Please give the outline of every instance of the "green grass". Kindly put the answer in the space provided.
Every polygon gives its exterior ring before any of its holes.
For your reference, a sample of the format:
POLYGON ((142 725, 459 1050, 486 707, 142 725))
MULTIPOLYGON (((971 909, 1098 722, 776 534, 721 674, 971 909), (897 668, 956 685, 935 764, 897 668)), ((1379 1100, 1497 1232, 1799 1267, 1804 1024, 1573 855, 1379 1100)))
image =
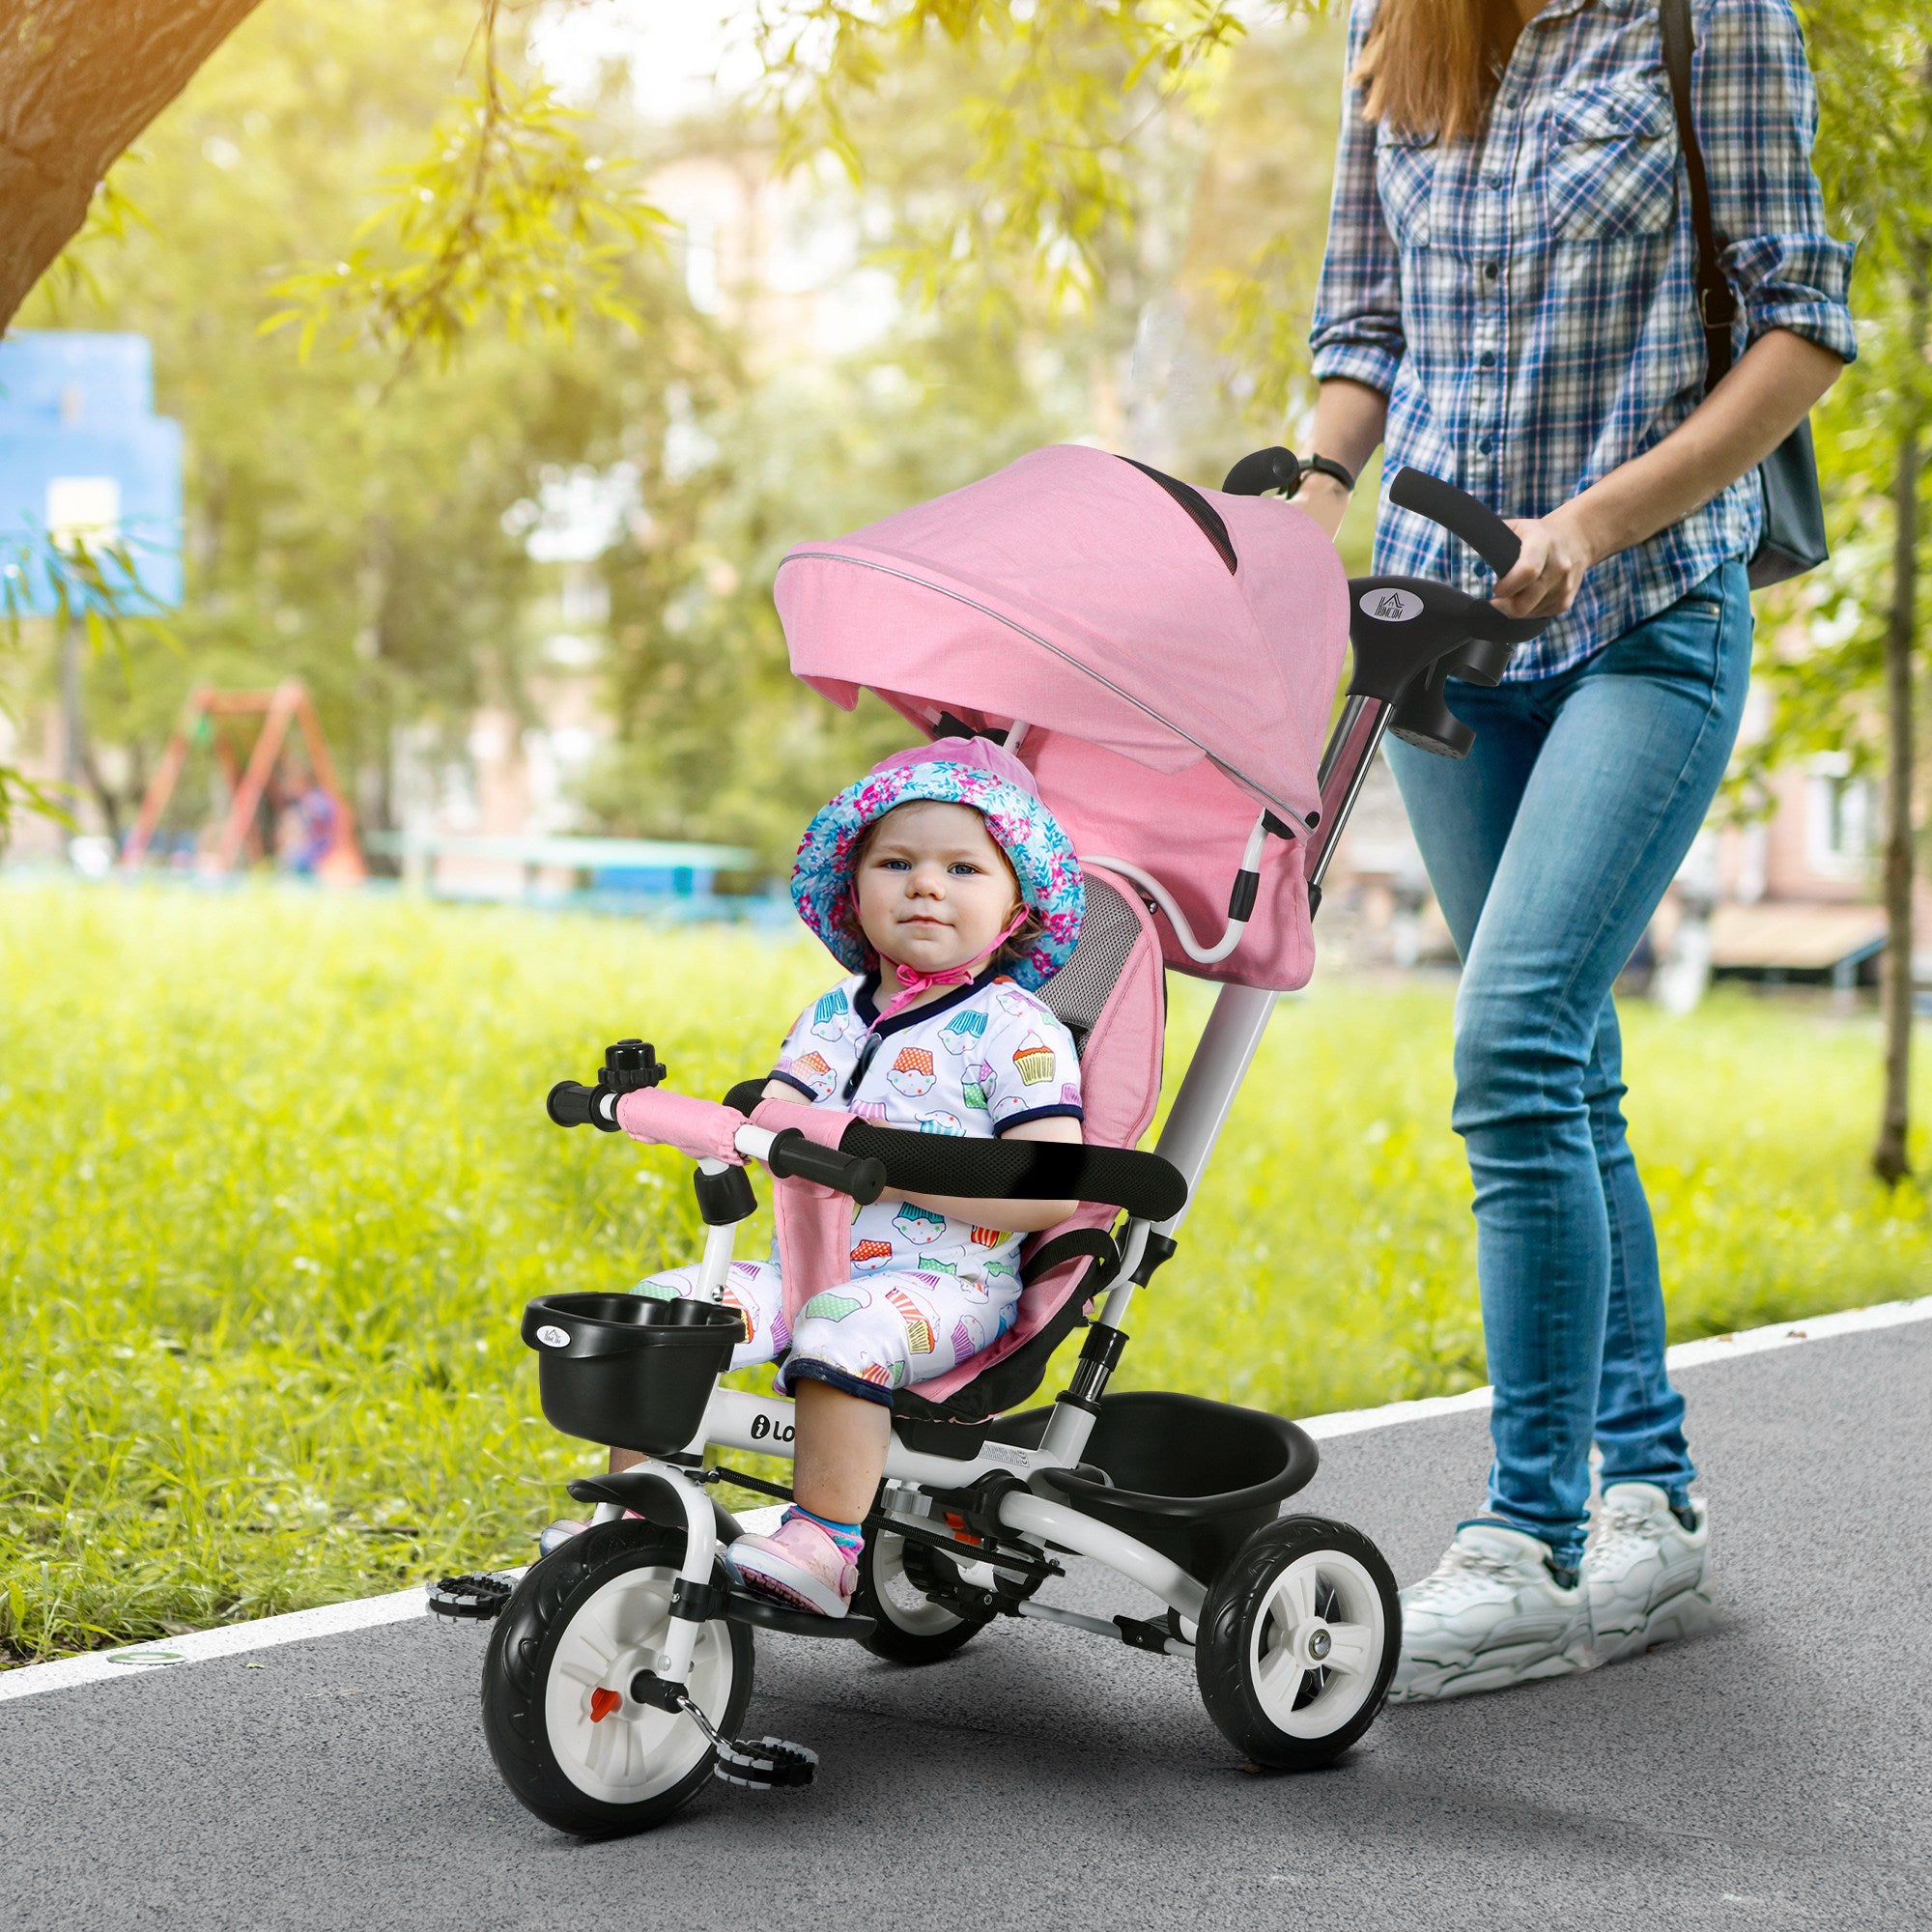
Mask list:
MULTIPOLYGON (((546 1428, 516 1323, 539 1291, 618 1285, 689 1253, 697 1226, 679 1157, 546 1123, 540 1102, 554 1078, 588 1075, 606 1039, 644 1032, 688 1090, 710 1093, 763 1067, 785 1024, 832 974, 810 944, 366 897, 14 885, 0 894, 0 1661, 19 1662, 394 1587, 443 1569, 517 1559, 594 1452, 546 1428)), ((1304 1413, 1468 1386, 1484 1378, 1462 1151, 1448 1132, 1448 992, 1430 986, 1389 993, 1329 987, 1280 1009, 1175 1262, 1138 1310, 1122 1378, 1304 1413)), ((1678 1023, 1634 1005, 1627 1020, 1634 1133, 1658 1213, 1676 1336, 1694 1335, 1920 1292, 1932 1275, 1932 1220, 1914 1191, 1889 1202, 1864 1176, 1878 1050, 1872 1020, 1729 997, 1678 1023)), ((1178 985, 1171 1066, 1206 1016, 1208 988, 1178 985)))

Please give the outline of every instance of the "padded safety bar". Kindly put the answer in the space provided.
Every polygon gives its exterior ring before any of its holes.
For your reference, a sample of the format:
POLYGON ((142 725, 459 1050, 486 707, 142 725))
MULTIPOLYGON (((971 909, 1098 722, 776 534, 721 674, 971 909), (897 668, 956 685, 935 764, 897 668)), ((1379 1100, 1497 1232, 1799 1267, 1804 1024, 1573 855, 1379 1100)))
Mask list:
POLYGON ((1117 1207, 1135 1217, 1160 1223, 1179 1213, 1187 1202, 1186 1182, 1177 1167, 1157 1154, 1127 1150, 1037 1141, 968 1138, 912 1132, 856 1121, 840 1140, 841 1151, 878 1159, 886 1169, 888 1185, 904 1192, 997 1199, 1072 1199, 1117 1207))
MULTIPOLYGON (((1071 1199, 1117 1207, 1135 1217, 1159 1222, 1178 1214, 1186 1204, 1186 1184, 1179 1170, 1159 1155, 1136 1151, 1044 1142, 985 1139, 918 1133, 856 1121, 841 1137, 840 1153, 877 1159, 885 1166, 887 1185, 903 1192, 994 1199, 1071 1199)), ((724 1103, 748 1114, 762 1095, 765 1081, 750 1080, 736 1084, 724 1096, 724 1103)))

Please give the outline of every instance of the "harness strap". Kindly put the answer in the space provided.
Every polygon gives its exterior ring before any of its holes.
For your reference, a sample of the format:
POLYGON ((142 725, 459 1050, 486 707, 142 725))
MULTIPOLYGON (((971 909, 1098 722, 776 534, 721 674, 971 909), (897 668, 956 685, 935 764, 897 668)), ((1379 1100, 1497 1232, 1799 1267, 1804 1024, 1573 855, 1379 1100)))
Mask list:
POLYGON ((1108 1286, 1121 1269, 1122 1257, 1116 1243, 1105 1231, 1093 1229, 1072 1230, 1045 1241, 1023 1264, 1022 1279, 1028 1286, 1070 1261, 1091 1256, 1097 1264, 1091 1285, 1094 1291, 1108 1286))

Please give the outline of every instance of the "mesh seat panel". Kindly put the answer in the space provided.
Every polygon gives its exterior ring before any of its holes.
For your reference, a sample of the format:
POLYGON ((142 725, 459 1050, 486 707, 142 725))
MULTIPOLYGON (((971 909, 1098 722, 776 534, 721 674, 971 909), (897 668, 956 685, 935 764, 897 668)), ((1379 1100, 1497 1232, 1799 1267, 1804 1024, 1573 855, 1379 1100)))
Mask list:
POLYGON ((1038 996, 1070 1031, 1077 1052, 1084 1056, 1088 1037, 1104 1010, 1142 927, 1121 894, 1105 881, 1088 877, 1085 913, 1075 950, 1066 963, 1041 989, 1038 996))

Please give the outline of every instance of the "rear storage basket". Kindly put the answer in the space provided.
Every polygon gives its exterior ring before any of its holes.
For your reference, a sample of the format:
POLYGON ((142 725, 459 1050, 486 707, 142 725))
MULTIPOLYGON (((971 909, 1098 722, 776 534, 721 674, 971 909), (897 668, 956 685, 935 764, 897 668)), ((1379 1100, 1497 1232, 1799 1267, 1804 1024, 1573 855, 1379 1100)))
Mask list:
POLYGON ((585 1293, 541 1296, 526 1305, 522 1339, 538 1353, 541 1406, 548 1421, 562 1433, 655 1456, 684 1449, 696 1435, 713 1387, 745 1331, 736 1311, 704 1301, 666 1300, 626 1293, 585 1293))
MULTIPOLYGON (((1293 1423, 1268 1413, 1175 1393, 1134 1392, 1103 1396, 1082 1468, 1102 1471, 1106 1480, 1074 1471, 1039 1471, 1034 1486, 1160 1551, 1205 1583, 1211 1580, 1254 1531, 1276 1517, 1281 1501, 1306 1485, 1316 1472, 1320 1456, 1312 1439, 1293 1423)), ((1042 1408, 995 1424, 992 1438, 1036 1446, 1051 1411, 1042 1408)))

